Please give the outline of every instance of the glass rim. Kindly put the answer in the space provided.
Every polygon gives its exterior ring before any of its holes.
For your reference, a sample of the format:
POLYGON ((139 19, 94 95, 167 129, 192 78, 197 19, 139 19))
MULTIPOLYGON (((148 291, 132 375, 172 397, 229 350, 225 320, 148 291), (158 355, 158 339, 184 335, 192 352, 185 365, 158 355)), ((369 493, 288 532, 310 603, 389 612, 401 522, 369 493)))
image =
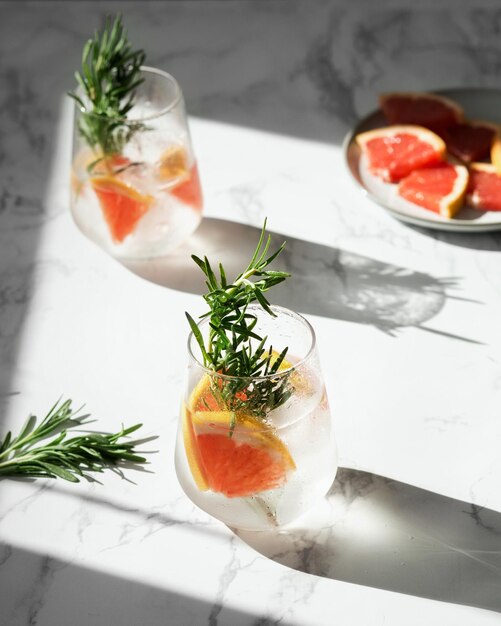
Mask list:
MULTIPOLYGON (((147 66, 140 66, 140 72, 142 73, 160 76, 162 78, 173 83, 175 91, 174 96, 170 102, 159 111, 145 116, 135 118, 121 117, 113 118, 113 121, 134 122, 139 122, 139 123, 156 119, 168 113, 176 107, 181 102, 182 96, 182 91, 178 82, 172 75, 158 68, 147 66)), ((77 101, 75 101, 76 108, 82 113, 92 117, 99 118, 101 117, 88 110, 77 101)), ((77 95, 82 95, 81 87, 79 86, 76 91, 77 95)), ((138 86, 140 89, 141 85, 138 86)))
MULTIPOLYGON (((296 318, 300 322, 306 327, 309 332, 311 339, 311 343, 305 355, 290 367, 286 369, 280 370, 274 373, 260 376, 240 376, 224 374, 217 372, 203 364, 193 352, 191 345, 194 338, 195 344, 198 347, 198 343, 194 337, 193 330, 189 333, 187 342, 188 354, 198 367, 211 377, 216 377, 225 380, 243 380, 245 379, 255 381, 267 380, 280 378, 287 375, 296 370, 309 360, 316 348, 316 335, 312 325, 304 316, 290 309, 276 305, 270 305, 271 311, 282 312, 296 318)), ((269 315, 258 303, 252 303, 248 308, 257 308, 269 315)), ((200 323, 197 323, 198 328, 202 323, 208 323, 209 318, 207 318, 200 323)))

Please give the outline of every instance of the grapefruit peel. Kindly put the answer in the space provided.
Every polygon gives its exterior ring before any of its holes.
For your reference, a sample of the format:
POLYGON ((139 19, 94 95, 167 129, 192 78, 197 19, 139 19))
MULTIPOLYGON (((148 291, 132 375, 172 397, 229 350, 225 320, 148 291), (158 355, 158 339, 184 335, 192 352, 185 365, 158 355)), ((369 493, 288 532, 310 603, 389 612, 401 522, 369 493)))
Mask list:
MULTIPOLYGON (((501 176, 501 129, 499 126, 497 131, 492 144, 490 158, 491 156, 491 161, 495 168, 497 173, 501 176)), ((478 165, 477 163, 473 165, 478 165)))

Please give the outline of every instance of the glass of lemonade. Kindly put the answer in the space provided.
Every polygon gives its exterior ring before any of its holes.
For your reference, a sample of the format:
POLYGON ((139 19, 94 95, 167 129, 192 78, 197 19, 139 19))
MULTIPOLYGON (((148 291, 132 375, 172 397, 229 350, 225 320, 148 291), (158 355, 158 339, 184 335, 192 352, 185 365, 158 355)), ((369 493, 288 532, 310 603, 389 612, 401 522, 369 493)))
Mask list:
MULTIPOLYGON (((191 332, 188 341, 188 370, 176 446, 175 460, 177 476, 186 494, 199 507, 231 527, 252 530, 268 530, 280 527, 294 520, 322 498, 329 490, 337 472, 337 455, 329 408, 313 329, 305 318, 285 308, 272 306, 275 318, 256 304, 249 306, 248 312, 257 317, 256 333, 266 338, 277 356, 287 345, 288 353, 276 373, 257 377, 241 378, 223 375, 205 367, 198 358, 199 351, 196 339, 191 332), (267 413, 262 410, 272 394, 283 394, 285 401, 267 413)), ((207 334, 208 321, 201 321, 199 328, 203 335, 207 334)))
POLYGON ((114 130, 108 125, 104 132, 122 132, 125 139, 119 152, 104 155, 96 148, 89 147, 81 130, 83 115, 98 125, 100 121, 78 105, 75 109, 75 117, 71 182, 71 209, 74 220, 82 232, 114 257, 125 259, 151 258, 165 255, 189 236, 196 228, 201 220, 202 196, 197 166, 190 137, 182 92, 176 80, 170 75, 158 69, 143 67, 141 71, 142 82, 136 89, 133 108, 114 130))

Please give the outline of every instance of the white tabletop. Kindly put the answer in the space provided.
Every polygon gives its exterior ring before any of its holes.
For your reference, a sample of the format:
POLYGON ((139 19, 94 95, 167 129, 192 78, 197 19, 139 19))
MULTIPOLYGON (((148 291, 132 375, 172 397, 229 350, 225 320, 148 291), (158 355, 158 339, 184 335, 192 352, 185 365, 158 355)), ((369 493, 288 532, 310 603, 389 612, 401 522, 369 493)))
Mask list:
POLYGON ((157 435, 147 472, 102 475, 101 484, 42 480, 0 482, 0 624, 9 626, 168 625, 474 625, 500 624, 501 596, 501 233, 455 234, 417 228, 400 223, 361 194, 345 168, 340 144, 353 123, 375 107, 378 91, 462 87, 499 87, 501 50, 498 3, 429 2, 416 10, 411 2, 391 3, 321 1, 117 3, 11 2, 0 5, 0 432, 18 429, 30 411, 42 415, 60 395, 86 406, 104 430, 142 421, 144 435, 157 435), (315 327, 336 430, 341 466, 328 498, 284 533, 236 533, 193 506, 178 485, 172 460, 185 365, 186 312, 202 313, 201 278, 188 253, 201 252, 237 271, 246 261, 264 217, 277 240, 288 240, 283 262, 294 278, 276 290, 273 301, 304 313, 315 327), (174 73, 184 89, 205 197, 204 221, 190 241, 167 259, 126 268, 102 252, 76 229, 68 210, 71 105, 63 94, 72 87, 82 44, 107 11, 122 11, 132 39, 148 52, 148 63, 174 73))

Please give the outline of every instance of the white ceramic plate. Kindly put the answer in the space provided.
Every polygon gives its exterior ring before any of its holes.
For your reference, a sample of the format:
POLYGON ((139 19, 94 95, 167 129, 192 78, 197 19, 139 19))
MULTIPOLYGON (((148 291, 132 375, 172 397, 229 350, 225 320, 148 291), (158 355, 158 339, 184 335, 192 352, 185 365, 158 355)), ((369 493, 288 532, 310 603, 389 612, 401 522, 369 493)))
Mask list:
MULTIPOLYGON (((362 132, 388 125, 379 109, 366 117, 349 133, 344 142, 344 152, 348 169, 363 192, 374 201, 382 206, 398 219, 412 224, 441 230, 467 232, 483 232, 501 229, 501 211, 479 211, 465 206, 453 218, 448 219, 418 206, 399 197, 396 191, 396 186, 384 182, 370 174, 355 139, 356 135, 362 132)), ((470 119, 488 121, 501 124, 501 90, 476 88, 467 89, 458 88, 435 92, 448 97, 464 108, 466 118, 470 119)))

